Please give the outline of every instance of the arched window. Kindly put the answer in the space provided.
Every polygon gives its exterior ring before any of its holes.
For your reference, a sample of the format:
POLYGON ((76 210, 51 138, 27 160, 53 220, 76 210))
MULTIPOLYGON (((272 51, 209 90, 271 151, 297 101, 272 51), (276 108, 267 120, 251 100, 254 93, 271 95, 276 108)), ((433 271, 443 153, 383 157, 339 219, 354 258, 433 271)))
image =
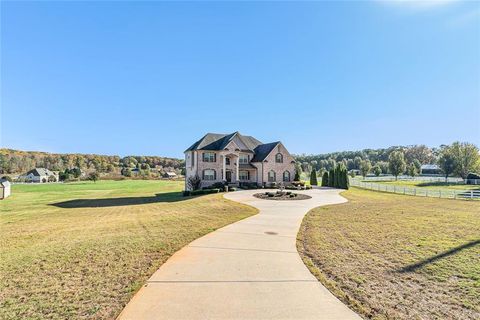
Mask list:
POLYGON ((283 181, 286 182, 290 182, 290 172, 288 171, 284 171, 283 174, 283 181))
POLYGON ((275 162, 278 163, 283 163, 283 155, 281 153, 277 153, 275 157, 275 162))
POLYGON ((207 181, 216 180, 216 171, 213 169, 204 169, 203 172, 202 179, 207 181))
POLYGON ((271 170, 268 173, 268 182, 275 182, 276 180, 276 175, 275 171, 271 170))

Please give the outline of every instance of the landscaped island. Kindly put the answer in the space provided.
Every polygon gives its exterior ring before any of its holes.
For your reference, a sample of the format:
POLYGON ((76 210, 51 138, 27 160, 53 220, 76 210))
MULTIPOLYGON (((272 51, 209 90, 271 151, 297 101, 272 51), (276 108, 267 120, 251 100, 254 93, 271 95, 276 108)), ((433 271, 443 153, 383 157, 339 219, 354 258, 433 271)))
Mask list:
POLYGON ((343 204, 317 208, 310 211, 304 219, 299 234, 298 249, 310 270, 333 293, 356 311, 369 318, 390 319, 480 319, 480 297, 478 293, 480 274, 480 210, 477 202, 415 197, 376 192, 354 188, 341 194, 350 201, 343 204))
POLYGON ((261 199, 274 200, 302 200, 311 199, 311 196, 304 194, 295 193, 290 191, 274 191, 276 192, 266 191, 268 192, 261 193, 257 193, 252 196, 254 196, 261 199))
POLYGON ((248 206, 227 200, 219 194, 191 198, 182 196, 183 182, 137 180, 133 181, 105 181, 64 184, 14 185, 12 197, 1 201, 1 226, 0 293, 0 319, 114 319, 136 291, 174 252, 195 239, 218 228, 255 214, 257 210, 248 206))

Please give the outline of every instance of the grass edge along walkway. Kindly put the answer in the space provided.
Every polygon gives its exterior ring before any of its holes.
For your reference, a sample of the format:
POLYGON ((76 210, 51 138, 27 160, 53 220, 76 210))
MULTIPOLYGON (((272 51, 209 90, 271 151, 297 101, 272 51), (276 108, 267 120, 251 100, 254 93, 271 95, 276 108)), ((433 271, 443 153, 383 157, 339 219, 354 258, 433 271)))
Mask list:
POLYGON ((480 315, 480 297, 477 290, 480 285, 480 209, 477 202, 411 197, 353 188, 341 194, 350 202, 313 209, 305 216, 297 237, 297 249, 307 267, 332 293, 358 313, 367 318, 381 319, 446 318, 478 319, 480 315))
POLYGON ((1 229, 0 294, 0 319, 114 319, 134 294, 159 267, 174 253, 192 241, 215 230, 258 213, 257 209, 225 199, 222 194, 185 198, 181 196, 182 182, 144 181, 100 181, 96 183, 59 184, 31 186, 15 186, 13 195, 1 204, 0 225, 1 229))

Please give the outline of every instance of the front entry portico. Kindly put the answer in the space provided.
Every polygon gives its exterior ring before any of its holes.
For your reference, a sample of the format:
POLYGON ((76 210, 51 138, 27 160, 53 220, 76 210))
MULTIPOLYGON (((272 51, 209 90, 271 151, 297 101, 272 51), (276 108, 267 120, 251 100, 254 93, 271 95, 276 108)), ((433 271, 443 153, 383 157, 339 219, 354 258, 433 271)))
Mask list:
POLYGON ((237 183, 238 181, 239 174, 238 173, 238 161, 239 155, 236 153, 229 152, 227 153, 222 154, 222 175, 224 180, 228 183, 237 183))

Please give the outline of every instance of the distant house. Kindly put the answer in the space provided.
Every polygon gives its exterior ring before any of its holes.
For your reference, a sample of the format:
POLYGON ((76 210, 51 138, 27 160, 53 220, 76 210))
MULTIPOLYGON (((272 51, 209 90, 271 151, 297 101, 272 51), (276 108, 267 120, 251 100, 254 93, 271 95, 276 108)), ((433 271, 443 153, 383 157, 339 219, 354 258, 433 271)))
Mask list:
POLYGON ((348 171, 349 174, 354 173, 356 175, 361 175, 361 171, 357 169, 352 169, 348 171))
POLYGON ((53 182, 57 182, 58 178, 57 174, 45 168, 36 168, 29 171, 24 175, 20 177, 20 178, 26 182, 39 183, 53 182))
POLYGON ((421 165, 420 175, 434 175, 441 174, 441 170, 439 166, 435 164, 423 164, 425 165, 421 165))
POLYGON ((167 178, 172 179, 177 177, 177 174, 174 172, 165 172, 163 175, 164 178, 167 178))
POLYGON ((2 200, 10 196, 11 190, 11 185, 9 181, 5 179, 1 179, 0 182, 0 199, 2 199, 2 200))

